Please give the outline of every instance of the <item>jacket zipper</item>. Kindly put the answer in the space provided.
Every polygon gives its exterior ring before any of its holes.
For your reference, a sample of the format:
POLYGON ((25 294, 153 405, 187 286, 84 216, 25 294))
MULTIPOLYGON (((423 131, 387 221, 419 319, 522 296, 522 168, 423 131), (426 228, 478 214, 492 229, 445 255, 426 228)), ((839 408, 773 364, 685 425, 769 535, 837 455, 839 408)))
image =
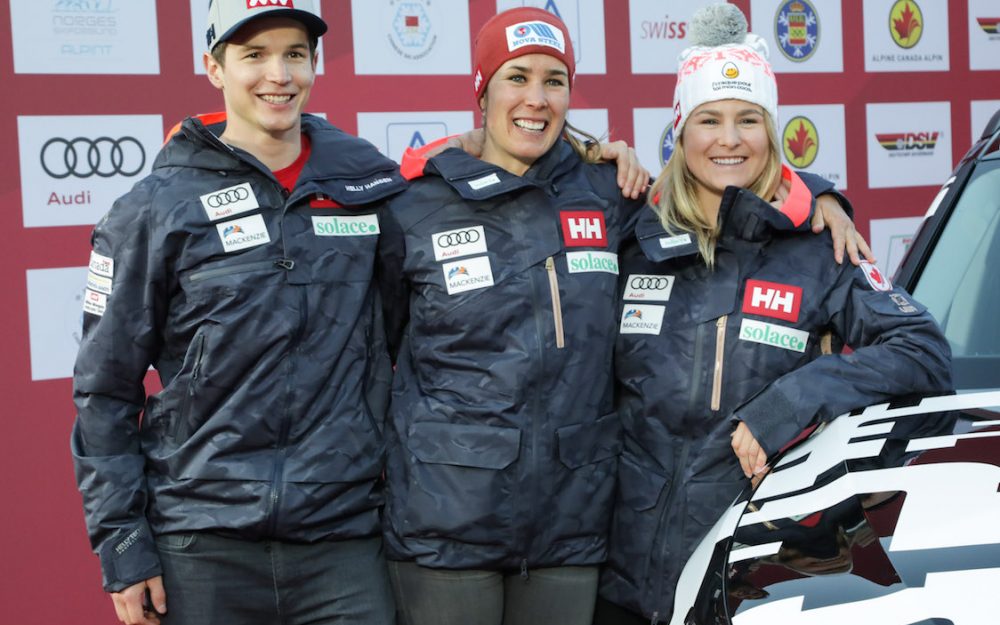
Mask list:
POLYGON ((547 271, 551 295, 556 338, 556 347, 560 349, 565 348, 565 340, 560 296, 559 289, 558 278, 553 257, 549 256, 546 260, 545 266, 547 271))
MULTIPOLYGON (((657 603, 663 595, 663 575, 662 564, 666 562, 668 554, 675 558, 683 527, 673 531, 665 530, 665 525, 669 520, 670 512, 674 506, 674 502, 683 491, 682 477, 684 469, 687 465, 690 451, 690 441, 684 439, 681 445, 680 453, 675 455, 675 460, 672 473, 673 477, 665 503, 658 520, 657 531, 660 536, 668 536, 661 547, 658 560, 652 563, 655 593, 653 597, 657 603)), ((656 610, 650 623, 659 623, 660 610, 656 610)), ((682 509, 681 519, 685 517, 685 510, 682 509)), ((650 578, 647 568, 647 580, 650 578)))
POLYGON ((722 376, 723 372, 724 358, 727 315, 723 315, 717 320, 716 327, 716 349, 714 365, 713 388, 711 398, 711 411, 718 411, 721 406, 722 376))
POLYGON ((276 267, 286 270, 291 270, 294 266, 294 260, 281 258, 281 259, 261 261, 204 270, 195 272, 189 275, 187 279, 192 282, 208 279, 220 276, 249 272, 276 267))
POLYGON ((197 336, 197 343, 195 349, 195 360, 186 393, 183 399, 180 412, 172 426, 171 436, 176 442, 182 424, 186 422, 190 408, 190 404, 193 398, 195 389, 195 384, 200 375, 200 371, 204 352, 205 335, 202 333, 197 336))

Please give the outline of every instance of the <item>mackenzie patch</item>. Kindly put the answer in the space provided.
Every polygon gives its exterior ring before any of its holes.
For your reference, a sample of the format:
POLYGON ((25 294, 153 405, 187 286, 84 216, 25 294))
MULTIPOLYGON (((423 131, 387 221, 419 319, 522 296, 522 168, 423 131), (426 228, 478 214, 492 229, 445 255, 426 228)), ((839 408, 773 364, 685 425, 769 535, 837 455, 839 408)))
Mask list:
POLYGON ((777 347, 783 349, 799 352, 804 352, 808 343, 809 336, 807 332, 779 325, 747 319, 743 318, 738 339, 777 347))
POLYGON ((269 234, 262 216, 258 214, 240 219, 221 223, 216 225, 217 230, 225 252, 228 253, 239 250, 258 246, 270 242, 269 234))
POLYGON ((567 247, 607 247, 606 227, 603 213, 598 211, 565 211, 560 213, 561 222, 564 241, 567 247))
POLYGON ((665 306, 655 305, 626 304, 623 310, 621 320, 619 332, 623 334, 641 334, 660 335, 665 310, 665 306))
POLYGON ((619 272, 618 257, 617 253, 602 252, 568 252, 566 255, 569 273, 600 272, 610 273, 617 275, 619 272))
POLYGON ((214 221, 259 208, 259 203, 249 182, 240 184, 200 196, 200 200, 210 221, 214 221))
POLYGON ((311 216, 315 235, 320 236, 372 236, 380 233, 379 222, 376 214, 347 216, 311 216))
POLYGON ((742 312, 750 314, 775 318, 795 323, 798 321, 802 297, 802 291, 801 287, 756 280, 747 280, 745 289, 742 312))
POLYGON ((487 247, 484 227, 480 225, 431 234, 435 260, 439 261, 474 254, 482 254, 487 252, 487 247))
POLYGON ((494 282, 490 263, 488 256, 483 256, 444 264, 442 268, 447 290, 450 295, 493 286, 494 282))

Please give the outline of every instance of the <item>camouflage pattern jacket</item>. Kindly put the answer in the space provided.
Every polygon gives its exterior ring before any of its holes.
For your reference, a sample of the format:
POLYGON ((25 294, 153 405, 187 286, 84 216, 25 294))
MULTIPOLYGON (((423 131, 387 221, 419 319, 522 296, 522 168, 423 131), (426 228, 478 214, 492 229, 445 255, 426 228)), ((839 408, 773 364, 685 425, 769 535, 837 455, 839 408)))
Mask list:
POLYGON ((249 539, 272 538, 300 541, 336 540, 378 534, 383 444, 380 429, 388 393, 389 366, 378 298, 372 282, 381 200, 406 186, 396 166, 368 144, 308 115, 301 122, 313 149, 289 198, 268 169, 246 152, 224 146, 215 135, 223 129, 188 119, 160 152, 151 174, 120 199, 95 228, 84 319, 84 337, 75 367, 74 390, 77 414, 72 437, 74 463, 92 545, 101 558, 105 590, 116 591, 161 572, 154 537, 158 533, 205 530, 249 539), (162 392, 145 398, 142 380, 151 363, 163 384, 162 392))
POLYGON ((624 221, 639 205, 622 199, 612 165, 587 165, 561 140, 520 177, 452 148, 429 161, 407 191, 391 200, 382 238, 403 255, 386 254, 386 313, 391 323, 390 340, 398 349, 387 438, 387 498, 385 521, 388 557, 436 568, 512 570, 563 565, 594 565, 604 561, 621 428, 613 407, 611 366, 616 324, 618 253, 624 221))
POLYGON ((950 348, 930 314, 906 292, 894 286, 871 265, 835 264, 828 230, 818 236, 794 231, 807 229, 810 199, 795 175, 792 194, 781 213, 749 191, 730 187, 722 199, 715 270, 709 270, 698 253, 694 235, 666 233, 653 209, 645 208, 622 254, 621 316, 615 363, 620 394, 619 407, 625 433, 608 564, 602 575, 601 593, 604 598, 658 621, 670 620, 675 583, 692 550, 747 483, 729 441, 737 419, 744 421, 770 458, 809 427, 848 411, 906 393, 950 390, 950 348), (821 355, 821 335, 827 330, 855 350, 848 354, 821 355))

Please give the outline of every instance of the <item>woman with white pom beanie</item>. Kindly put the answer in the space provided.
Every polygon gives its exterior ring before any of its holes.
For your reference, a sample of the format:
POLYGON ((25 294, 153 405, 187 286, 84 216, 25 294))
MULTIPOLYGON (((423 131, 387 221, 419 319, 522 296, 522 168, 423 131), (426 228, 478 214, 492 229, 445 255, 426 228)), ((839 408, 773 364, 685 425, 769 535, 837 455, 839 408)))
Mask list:
POLYGON ((602 575, 596 625, 682 622, 689 606, 674 606, 674 588, 688 557, 734 499, 765 473, 770 459, 799 436, 849 410, 908 393, 944 392, 950 388, 949 346, 926 309, 893 285, 869 263, 839 265, 829 254, 830 235, 806 235, 812 198, 799 176, 781 164, 777 132, 777 88, 765 41, 747 31, 745 16, 731 4, 709 6, 697 13, 690 31, 695 44, 681 54, 675 95, 675 150, 650 192, 653 201, 641 211, 632 238, 619 254, 624 289, 615 359, 619 412, 625 432, 608 560, 602 575), (819 337, 828 331, 855 350, 850 354, 822 354, 819 337))

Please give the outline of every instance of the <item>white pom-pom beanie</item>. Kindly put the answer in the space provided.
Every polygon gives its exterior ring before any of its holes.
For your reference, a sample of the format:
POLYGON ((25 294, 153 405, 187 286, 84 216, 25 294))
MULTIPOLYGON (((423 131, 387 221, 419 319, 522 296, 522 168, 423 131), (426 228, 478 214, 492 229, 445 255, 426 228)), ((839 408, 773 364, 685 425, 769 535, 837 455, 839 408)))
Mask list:
POLYGON ((768 60, 769 55, 766 41, 754 34, 748 33, 746 19, 736 6, 729 4, 718 4, 705 7, 695 14, 690 32, 693 45, 681 52, 674 96, 674 137, 679 139, 685 122, 692 111, 703 103, 729 99, 744 100, 761 106, 770 116, 776 127, 778 123, 777 107, 778 103, 775 75, 768 60))

